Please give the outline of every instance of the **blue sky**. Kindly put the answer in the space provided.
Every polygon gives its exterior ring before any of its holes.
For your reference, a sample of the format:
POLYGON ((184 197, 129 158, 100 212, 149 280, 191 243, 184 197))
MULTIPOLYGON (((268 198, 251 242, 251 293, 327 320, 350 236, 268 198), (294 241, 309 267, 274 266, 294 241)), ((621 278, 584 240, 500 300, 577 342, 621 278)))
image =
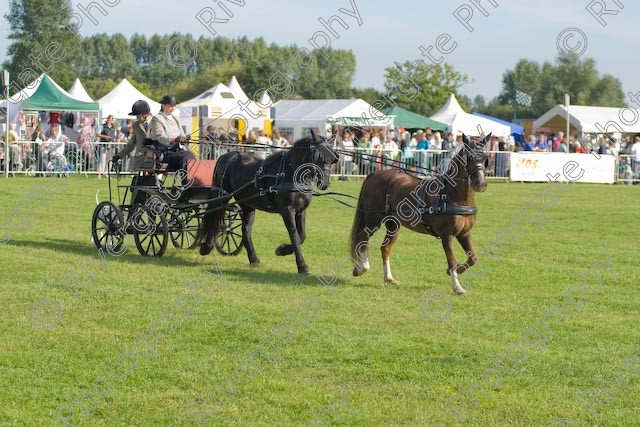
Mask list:
MULTIPOLYGON (((327 31, 317 19, 322 18, 327 20, 334 15, 341 17, 349 28, 345 29, 335 22, 333 27, 339 37, 330 36, 332 48, 352 49, 358 62, 354 86, 383 89, 384 69, 396 61, 421 59, 420 46, 434 45, 439 35, 445 33, 451 35, 451 41, 444 45, 444 50, 457 43, 455 50, 443 56, 445 61, 469 76, 471 82, 460 90, 471 97, 479 93, 489 99, 500 94, 502 74, 523 57, 537 61, 553 61, 558 53, 558 35, 567 28, 578 28, 565 34, 574 35, 566 43, 574 49, 584 50, 583 57, 595 57, 599 72, 611 74, 621 79, 625 92, 640 92, 640 63, 634 31, 640 16, 640 4, 618 0, 601 0, 609 11, 618 10, 621 3, 625 7, 616 15, 603 15, 605 27, 585 9, 593 0, 492 1, 499 6, 494 8, 491 0, 481 0, 480 5, 489 16, 485 16, 470 0, 457 0, 453 2, 435 1, 329 0, 317 1, 199 0, 195 1, 139 0, 134 3, 122 0, 116 6, 108 7, 116 1, 97 0, 109 14, 105 17, 95 10, 93 15, 99 22, 96 26, 85 17, 80 32, 83 36, 101 32, 131 35, 135 32, 151 35, 155 33, 188 32, 196 36, 211 34, 195 17, 205 6, 216 10, 218 17, 229 17, 223 11, 223 5, 234 15, 226 23, 211 24, 219 35, 227 37, 247 36, 251 38, 262 36, 268 43, 291 44, 309 47, 309 40, 316 31, 327 31), (362 22, 361 26, 354 17, 338 10, 342 8, 353 13, 355 3, 362 22), (468 23, 474 29, 471 33, 462 22, 470 12, 474 12, 468 23), (579 46, 581 34, 586 35, 586 44, 579 46), (459 9, 460 21, 452 14, 459 9)), ((0 60, 4 60, 8 43, 6 19, 0 29, 0 60)), ((74 10, 88 6, 92 1, 74 1, 74 10)), ((8 1, 1 1, 0 14, 7 13, 8 1)), ((592 4, 595 10, 599 10, 599 4, 592 4)))

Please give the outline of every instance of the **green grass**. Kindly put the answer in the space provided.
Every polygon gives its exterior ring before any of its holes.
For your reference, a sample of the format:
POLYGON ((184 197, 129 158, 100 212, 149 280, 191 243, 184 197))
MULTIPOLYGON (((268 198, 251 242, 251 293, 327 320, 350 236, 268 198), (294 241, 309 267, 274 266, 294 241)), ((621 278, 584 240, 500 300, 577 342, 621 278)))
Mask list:
MULTIPOLYGON (((0 347, 0 425, 60 425, 55 409, 76 400, 74 425, 200 425, 191 406, 198 396, 205 400, 207 424, 225 426, 274 426, 321 425, 314 413, 336 426, 547 425, 566 417, 577 425, 638 426, 639 356, 638 236, 639 186, 575 185, 545 209, 535 199, 545 184, 490 183, 487 192, 477 196, 478 220, 472 234, 481 260, 461 280, 470 290, 467 298, 452 295, 440 241, 403 229, 392 253, 392 269, 401 286, 392 288, 382 285, 382 267, 377 247, 384 237, 379 233, 372 238, 371 271, 361 278, 350 277, 350 268, 341 264, 348 253, 348 236, 354 211, 325 198, 314 199, 308 214, 308 237, 302 249, 313 275, 298 276, 293 257, 276 257, 273 250, 288 238, 280 217, 258 212, 253 237, 263 266, 250 269, 244 250, 238 257, 200 256, 197 251, 169 249, 160 260, 140 257, 130 236, 126 238, 128 252, 101 263, 89 235, 96 191, 106 198, 106 181, 72 176, 63 193, 24 210, 31 221, 0 248, 2 341, 0 347), (110 364, 115 365, 109 388, 98 398, 90 386, 110 364), (34 327, 32 309, 41 300, 55 301, 62 313, 58 324, 55 309, 34 314, 40 328, 34 327), (333 268, 338 278, 335 288, 323 286, 315 275, 333 268), (522 232, 507 244, 495 236, 509 230, 512 220, 520 225, 522 232), (155 330, 155 342, 145 352, 135 340, 155 330), (592 411, 580 400, 591 388, 600 401, 592 411), (197 298, 186 299, 188 285, 200 284, 197 298), (615 270, 593 267, 608 256, 615 270), (63 284, 84 283, 75 296, 63 284), (217 409, 212 394, 215 389, 225 405, 217 409), (535 328, 544 331, 542 338, 531 335, 535 328), (561 310, 544 316, 554 305, 561 310), (463 395, 476 387, 470 399, 463 395)), ((11 212, 43 179, 23 177, 1 181, 0 213, 11 212)), ((361 182, 332 182, 332 190, 358 195, 361 182)), ((460 262, 464 251, 455 247, 460 262)))

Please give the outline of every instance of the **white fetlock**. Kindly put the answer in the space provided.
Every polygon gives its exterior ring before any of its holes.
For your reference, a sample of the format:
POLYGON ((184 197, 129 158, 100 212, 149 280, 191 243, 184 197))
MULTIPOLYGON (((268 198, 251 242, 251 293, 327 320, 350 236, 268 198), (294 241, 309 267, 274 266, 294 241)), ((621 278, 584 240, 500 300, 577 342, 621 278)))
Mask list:
POLYGON ((366 252, 362 251, 359 256, 357 260, 351 260, 354 267, 353 276, 359 276, 365 273, 370 270, 370 264, 366 252))
POLYGON ((452 290, 458 295, 465 295, 468 293, 461 286, 459 282, 458 275, 457 271, 454 269, 452 269, 451 274, 452 286, 452 290))

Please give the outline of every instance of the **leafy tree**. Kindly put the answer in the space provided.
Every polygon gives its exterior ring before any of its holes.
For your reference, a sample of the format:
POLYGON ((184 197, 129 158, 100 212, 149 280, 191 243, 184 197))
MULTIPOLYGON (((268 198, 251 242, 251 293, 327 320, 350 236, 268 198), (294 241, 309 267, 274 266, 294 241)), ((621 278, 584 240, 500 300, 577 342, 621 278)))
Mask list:
POLYGON ((367 102, 371 104, 379 100, 383 100, 383 94, 375 88, 368 87, 363 89, 353 88, 351 97, 356 98, 362 99, 367 102))
MULTIPOLYGON (((516 90, 524 92, 532 97, 532 105, 525 108, 518 106, 520 116, 536 117, 541 115, 557 104, 564 102, 564 94, 568 92, 574 105, 593 105, 617 107, 624 105, 624 95, 620 81, 615 77, 607 75, 600 76, 596 68, 596 61, 591 58, 582 59, 574 53, 566 53, 558 55, 555 65, 545 61, 542 65, 532 61, 523 59, 518 62, 513 70, 508 70, 503 76, 503 87, 498 99, 499 103, 492 103, 486 107, 495 111, 497 105, 513 105, 516 90)), ((509 109, 501 109, 506 114, 509 109)), ((514 115, 512 110, 508 115, 514 115)))
POLYGON ((467 76, 458 72, 451 66, 447 64, 434 65, 426 64, 422 59, 412 62, 407 61, 402 63, 395 62, 393 66, 385 69, 385 98, 389 100, 388 107, 394 104, 411 111, 428 116, 433 115, 447 100, 451 94, 458 95, 458 89, 469 80, 467 76))
POLYGON ((352 96, 352 83, 356 64, 353 52, 333 49, 312 52, 311 61, 301 65, 301 49, 294 45, 284 46, 270 45, 262 38, 251 40, 246 37, 231 39, 221 37, 209 38, 201 37, 196 40, 189 34, 171 34, 147 36, 135 33, 128 41, 122 34, 96 34, 79 40, 73 31, 78 29, 70 25, 71 5, 69 0, 10 0, 10 12, 6 17, 11 25, 10 38, 16 41, 8 48, 11 59, 9 63, 14 79, 20 71, 24 81, 21 87, 35 79, 42 71, 33 69, 28 54, 43 50, 50 41, 59 41, 67 52, 66 60, 51 68, 51 77, 67 88, 76 77, 81 77, 88 91, 99 99, 125 77, 155 100, 168 93, 174 93, 182 99, 187 99, 221 81, 227 82, 233 74, 237 76, 248 96, 253 98, 262 90, 269 88, 279 75, 288 79, 296 87, 290 98, 346 98, 352 96))
POLYGON ((81 78, 121 78, 135 74, 137 69, 136 61, 129 44, 128 40, 120 33, 109 36, 103 33, 83 39, 82 45, 83 55, 83 61, 79 61, 75 64, 75 68, 78 74, 81 78))
MULTIPOLYGON (((192 98, 210 88, 218 82, 226 82, 230 80, 233 75, 237 75, 243 66, 237 61, 232 62, 226 62, 210 67, 202 73, 179 82, 174 86, 172 91, 179 101, 185 101, 192 98)), ((251 94, 247 91, 247 95, 251 98, 251 94)))
POLYGON ((77 58, 79 50, 79 44, 74 31, 78 29, 71 23, 72 6, 70 0, 9 0, 9 12, 5 15, 10 27, 9 36, 10 44, 7 51, 9 58, 3 65, 12 75, 12 79, 20 89, 32 81, 43 72, 47 72, 51 77, 64 87, 70 86, 76 76, 71 65, 77 58))
POLYGON ((472 106, 473 105, 473 110, 481 109, 485 108, 486 104, 486 100, 484 96, 480 95, 476 95, 473 100, 472 106))

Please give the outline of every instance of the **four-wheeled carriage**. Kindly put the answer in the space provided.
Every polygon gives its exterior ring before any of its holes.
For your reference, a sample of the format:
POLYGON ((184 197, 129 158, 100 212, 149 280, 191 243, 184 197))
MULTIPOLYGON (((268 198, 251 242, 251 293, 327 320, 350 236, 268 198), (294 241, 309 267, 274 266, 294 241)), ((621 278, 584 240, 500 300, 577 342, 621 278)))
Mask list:
MULTIPOLYGON (((122 241, 127 234, 132 234, 137 248, 141 255, 159 257, 165 253, 169 241, 177 248, 192 248, 196 242, 196 237, 208 203, 220 196, 220 191, 212 187, 212 179, 216 160, 193 160, 188 163, 187 171, 168 172, 154 162, 154 167, 128 174, 117 174, 119 178, 126 175, 131 177, 131 182, 126 185, 116 184, 119 197, 121 188, 125 192, 119 199, 119 205, 112 202, 113 198, 111 182, 111 173, 109 173, 109 201, 100 202, 94 211, 92 221, 92 238, 98 249, 117 256, 127 250, 122 241)), ((242 250, 242 210, 236 204, 226 205, 219 229, 215 237, 215 248, 223 255, 236 255, 242 250)))

